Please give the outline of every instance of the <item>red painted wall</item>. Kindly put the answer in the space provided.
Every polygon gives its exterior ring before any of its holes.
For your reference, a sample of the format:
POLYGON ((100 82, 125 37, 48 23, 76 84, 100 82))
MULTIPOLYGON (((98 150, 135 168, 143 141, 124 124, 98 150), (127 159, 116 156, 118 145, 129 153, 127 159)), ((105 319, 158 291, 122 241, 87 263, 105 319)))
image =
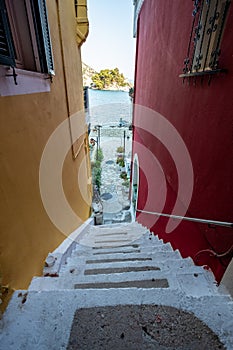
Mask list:
MULTIPOLYGON (((194 174, 194 188, 191 202, 186 216, 213 220, 233 222, 233 183, 232 179, 233 165, 233 49, 233 3, 230 8, 221 48, 220 66, 227 69, 227 73, 222 73, 213 77, 209 86, 207 78, 186 79, 184 83, 179 76, 182 72, 184 59, 186 55, 192 21, 193 1, 189 0, 145 0, 142 7, 138 23, 136 66, 135 81, 135 111, 138 104, 147 107, 159 113, 171 122, 183 139, 191 156, 194 174)), ((208 252, 202 253, 195 257, 198 252, 204 249, 212 249, 220 254, 229 249, 233 244, 233 230, 219 227, 211 228, 203 224, 196 224, 183 221, 172 233, 166 234, 165 229, 168 219, 161 218, 154 224, 149 214, 140 214, 137 220, 145 225, 152 226, 151 230, 180 250, 183 256, 192 256, 196 263, 210 266, 219 282, 231 257, 217 258, 208 252)), ((151 155, 141 149, 140 144, 145 145, 157 158, 165 175, 167 187, 166 201, 163 209, 163 213, 171 213, 177 196, 178 183, 177 170, 175 164, 166 148, 159 140, 143 129, 143 116, 138 116, 134 112, 134 125, 139 117, 142 128, 134 128, 134 145, 133 152, 139 155, 139 166, 142 159, 148 163, 148 169, 140 169, 140 180, 138 204, 139 210, 144 208, 150 188, 147 183, 147 177, 144 173, 148 171, 154 174, 162 169, 151 162, 151 155)), ((154 211, 159 207, 161 181, 160 176, 155 176, 154 180, 159 191, 154 194, 154 200, 147 205, 147 210, 154 211)), ((153 123, 157 123, 156 114, 153 123)))

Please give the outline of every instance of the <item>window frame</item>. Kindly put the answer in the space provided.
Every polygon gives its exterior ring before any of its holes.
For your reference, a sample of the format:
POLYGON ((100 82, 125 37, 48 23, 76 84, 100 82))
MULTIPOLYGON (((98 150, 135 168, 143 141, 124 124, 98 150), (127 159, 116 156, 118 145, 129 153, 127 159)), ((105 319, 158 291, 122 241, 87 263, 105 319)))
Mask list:
POLYGON ((25 17, 27 15, 28 39, 27 43, 28 48, 22 43, 23 33, 17 33, 19 28, 19 20, 14 12, 14 7, 9 0, 0 0, 0 6, 2 23, 3 25, 4 35, 3 40, 4 38, 8 45, 9 56, 0 55, 0 65, 3 65, 20 68, 34 72, 45 73, 51 75, 55 75, 50 34, 48 22, 48 17, 47 13, 46 0, 38 0, 32 1, 28 0, 24 0, 25 7, 22 11, 25 17), (34 62, 34 66, 27 64, 23 62, 24 50, 30 50, 29 54, 34 62))
POLYGON ((183 74, 179 75, 181 78, 203 75, 209 75, 225 71, 227 70, 219 67, 219 58, 221 51, 220 49, 226 23, 228 11, 231 1, 232 0, 194 0, 194 8, 192 13, 193 19, 186 59, 184 61, 183 74))

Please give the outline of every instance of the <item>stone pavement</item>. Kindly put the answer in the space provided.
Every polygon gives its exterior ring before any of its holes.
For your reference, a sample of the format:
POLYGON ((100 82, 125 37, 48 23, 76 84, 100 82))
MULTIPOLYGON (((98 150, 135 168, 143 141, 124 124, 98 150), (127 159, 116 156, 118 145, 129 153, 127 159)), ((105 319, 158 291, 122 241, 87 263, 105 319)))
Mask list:
MULTIPOLYGON (((129 207, 130 202, 129 199, 129 188, 121 184, 125 181, 119 177, 121 172, 120 167, 116 164, 117 154, 117 149, 119 146, 123 146, 123 129, 119 129, 111 131, 114 132, 112 136, 108 136, 109 130, 101 129, 101 136, 100 147, 103 152, 104 158, 102 162, 102 169, 100 194, 102 198, 103 202, 104 214, 105 223, 111 223, 111 219, 113 218, 117 219, 117 215, 121 213, 122 209, 129 207)), ((127 130, 126 133, 125 145, 126 150, 125 154, 127 159, 130 165, 131 157, 131 153, 132 133, 127 130)), ((93 137, 92 133, 89 138, 93 137)), ((96 151, 94 149, 94 154, 96 151)))
MULTIPOLYGON (((212 273, 199 266, 195 266, 190 258, 182 259, 178 251, 174 251, 169 244, 165 244, 137 222, 135 223, 86 227, 85 234, 81 235, 71 255, 64 262, 55 276, 45 277, 34 277, 28 291, 16 291, 3 318, 0 339, 0 350, 19 350, 55 350, 59 349, 104 350, 200 350, 233 349, 233 302, 229 294, 221 294, 216 286, 212 273)), ((45 268, 48 275, 49 268, 45 268)))

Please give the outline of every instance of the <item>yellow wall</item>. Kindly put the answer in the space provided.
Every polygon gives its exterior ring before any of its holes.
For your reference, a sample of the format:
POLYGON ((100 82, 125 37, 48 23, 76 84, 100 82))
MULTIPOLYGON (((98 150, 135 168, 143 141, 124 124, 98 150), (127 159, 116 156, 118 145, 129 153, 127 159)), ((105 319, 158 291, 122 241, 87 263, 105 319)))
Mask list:
POLYGON ((79 47, 86 40, 87 36, 88 36, 89 26, 87 15, 87 1, 85 0, 78 0, 78 6, 77 10, 78 14, 77 21, 77 40, 79 47))
MULTIPOLYGON (((2 278, 2 284, 15 289, 26 288, 34 275, 40 275, 42 271, 44 260, 49 252, 53 251, 66 237, 51 222, 45 210, 40 196, 39 183, 39 166, 43 150, 49 137, 59 124, 71 115, 83 108, 83 96, 80 49, 78 48, 76 28, 77 24, 75 16, 74 1, 50 0, 47 4, 51 38, 53 50, 55 70, 55 76, 51 85, 51 92, 5 97, 0 97, 0 137, 1 141, 0 158, 1 165, 0 178, 0 210, 1 214, 0 261, 0 274, 2 278)), ((87 151, 87 146, 81 145, 79 154, 74 159, 72 151, 68 152, 65 161, 63 171, 63 185, 68 202, 76 213, 84 220, 88 218, 91 206, 84 201, 78 189, 77 182, 77 175, 80 164, 87 151)), ((87 177, 90 172, 88 163, 81 177, 82 188, 91 202, 91 195, 87 177)), ((71 232, 79 225, 81 221, 66 222, 71 232)), ((79 125, 85 123, 84 118, 80 118, 79 125)), ((59 205, 55 201, 54 206, 59 205)))

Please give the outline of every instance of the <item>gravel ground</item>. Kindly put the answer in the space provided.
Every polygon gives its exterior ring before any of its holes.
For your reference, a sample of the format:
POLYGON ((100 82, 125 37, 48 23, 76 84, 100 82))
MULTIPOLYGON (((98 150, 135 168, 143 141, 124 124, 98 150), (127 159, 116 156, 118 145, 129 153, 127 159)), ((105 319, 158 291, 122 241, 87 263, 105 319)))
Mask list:
POLYGON ((86 350, 145 350, 150 350, 154 349, 165 350, 210 350, 225 349, 215 333, 192 313, 186 312, 173 307, 153 305, 120 305, 122 306, 88 308, 78 309, 75 313, 72 326, 67 350, 73 350, 77 349, 86 350))

